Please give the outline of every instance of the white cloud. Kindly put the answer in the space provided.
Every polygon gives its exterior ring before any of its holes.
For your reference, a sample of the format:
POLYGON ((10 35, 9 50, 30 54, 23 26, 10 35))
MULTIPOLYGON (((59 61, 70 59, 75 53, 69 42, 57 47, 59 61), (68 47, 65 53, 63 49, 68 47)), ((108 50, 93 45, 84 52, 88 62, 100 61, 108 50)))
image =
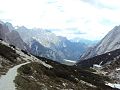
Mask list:
POLYGON ((30 28, 37 27, 49 29, 56 29, 54 32, 58 35, 60 35, 68 37, 69 39, 71 38, 78 37, 88 39, 100 39, 110 30, 116 25, 119 25, 120 23, 120 17, 119 19, 120 13, 120 5, 119 7, 120 0, 0 0, 1 3, 0 8, 0 19, 7 21, 5 20, 7 20, 13 23, 13 25, 24 25, 30 28))

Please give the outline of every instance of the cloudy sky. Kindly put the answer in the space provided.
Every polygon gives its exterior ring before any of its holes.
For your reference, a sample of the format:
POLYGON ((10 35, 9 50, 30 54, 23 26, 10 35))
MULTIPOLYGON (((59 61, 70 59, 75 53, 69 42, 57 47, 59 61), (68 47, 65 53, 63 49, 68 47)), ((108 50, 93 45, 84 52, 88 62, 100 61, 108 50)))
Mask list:
POLYGON ((0 0, 1 4, 0 5, 0 19, 4 21, 8 21, 12 23, 14 26, 19 25, 17 26, 22 26, 23 25, 29 28, 37 27, 38 28, 51 29, 55 34, 65 36, 70 39, 75 38, 83 38, 93 40, 101 39, 102 38, 115 26, 120 24, 120 0, 0 0))

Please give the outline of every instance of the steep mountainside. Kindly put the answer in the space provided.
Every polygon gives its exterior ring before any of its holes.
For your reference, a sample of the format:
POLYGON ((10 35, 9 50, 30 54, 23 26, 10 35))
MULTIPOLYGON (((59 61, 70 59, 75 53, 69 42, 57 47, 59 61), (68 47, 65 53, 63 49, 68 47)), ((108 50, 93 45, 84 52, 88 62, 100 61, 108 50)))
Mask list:
POLYGON ((13 27, 11 23, 5 23, 1 21, 0 24, 0 39, 4 40, 6 42, 19 48, 27 51, 35 55, 42 56, 51 59, 61 62, 65 59, 72 60, 77 60, 79 59, 79 55, 84 52, 87 47, 87 45, 83 43, 73 42, 72 42, 68 40, 64 37, 57 36, 49 31, 47 30, 39 29, 33 28, 35 29, 28 29, 25 27, 13 27))
POLYGON ((110 52, 108 52, 104 54, 93 57, 88 59, 82 60, 80 60, 77 64, 77 66, 84 67, 91 67, 95 64, 98 64, 99 66, 100 62, 102 66, 103 65, 107 63, 111 63, 109 62, 116 60, 116 58, 119 58, 120 54, 120 49, 115 50, 110 52))
POLYGON ((107 52, 115 50, 120 48, 120 26, 117 26, 115 27, 101 40, 95 47, 91 48, 84 53, 81 57, 81 60, 88 59, 88 58, 103 54, 107 52))
POLYGON ((10 68, 18 64, 23 63, 30 60, 27 60, 30 58, 27 59, 25 54, 22 52, 21 51, 21 50, 12 45, 10 45, 1 40, 0 41, 0 77, 3 73, 4 75, 8 70, 10 68))
POLYGON ((23 41, 20 36, 18 32, 14 30, 12 30, 12 31, 6 34, 6 42, 7 42, 18 47, 19 48, 24 50, 28 50, 29 46, 28 48, 27 46, 23 41))
MULTIPOLYGON (((0 25, 0 39, 4 40, 6 42, 19 48, 23 50, 25 50, 35 55, 37 55, 41 56, 55 60, 59 60, 60 63, 62 59, 63 60, 58 54, 57 56, 57 53, 50 49, 41 45, 39 42, 34 39, 29 39, 29 41, 27 41, 27 44, 24 42, 19 34, 12 25, 13 24, 6 22, 8 23, 1 22, 0 25)), ((27 39, 27 36, 26 37, 27 39)))
POLYGON ((0 25, 0 39, 1 39, 10 44, 15 45, 15 46, 24 50, 27 50, 28 48, 26 44, 24 43, 19 34, 17 31, 14 31, 12 25, 9 23, 5 23, 1 22, 0 25))
POLYGON ((32 53, 32 54, 37 56, 44 57, 55 60, 55 61, 62 62, 63 58, 60 58, 62 57, 58 55, 57 52, 54 51, 48 48, 43 46, 37 41, 33 39, 33 40, 29 42, 30 48, 30 53, 32 53))
POLYGON ((25 43, 26 42, 28 45, 30 40, 31 42, 31 39, 33 39, 37 41, 42 45, 45 47, 46 47, 54 51, 55 53, 56 51, 58 55, 62 57, 60 58, 66 59, 77 60, 79 59, 79 55, 80 55, 86 50, 87 46, 88 45, 78 42, 80 43, 76 42, 72 42, 68 40, 64 37, 57 36, 51 32, 47 30, 39 29, 28 29, 24 27, 17 27, 17 30, 21 36, 25 43))
POLYGON ((103 76, 103 74, 111 78, 114 82, 114 84, 110 84, 113 88, 113 86, 115 87, 119 87, 120 85, 120 49, 119 49, 112 51, 101 55, 95 56, 95 57, 84 60, 80 60, 76 65, 81 68, 82 67, 87 68, 92 67, 97 68, 97 72, 102 74, 103 76))

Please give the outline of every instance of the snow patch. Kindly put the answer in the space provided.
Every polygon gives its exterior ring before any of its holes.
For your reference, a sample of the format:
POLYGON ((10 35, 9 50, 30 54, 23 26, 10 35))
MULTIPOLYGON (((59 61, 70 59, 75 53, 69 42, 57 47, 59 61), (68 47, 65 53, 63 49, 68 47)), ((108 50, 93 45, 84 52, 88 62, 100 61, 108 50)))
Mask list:
POLYGON ((73 63, 76 63, 76 61, 75 61, 64 59, 65 61, 73 63))
POLYGON ((103 67, 102 66, 95 64, 93 64, 93 67, 99 68, 103 67))
POLYGON ((116 71, 120 71, 120 68, 116 68, 116 71))
POLYGON ((111 54, 112 53, 108 53, 109 57, 111 54))
POLYGON ((112 87, 112 88, 116 88, 120 89, 120 84, 118 84, 106 83, 106 85, 112 87))

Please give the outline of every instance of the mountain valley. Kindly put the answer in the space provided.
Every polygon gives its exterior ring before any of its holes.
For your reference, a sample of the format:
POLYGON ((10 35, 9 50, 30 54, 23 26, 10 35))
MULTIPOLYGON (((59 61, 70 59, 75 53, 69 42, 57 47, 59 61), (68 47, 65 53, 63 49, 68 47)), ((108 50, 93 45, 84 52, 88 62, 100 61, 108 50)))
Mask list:
MULTIPOLYGON (((119 44, 118 47, 113 44, 120 41, 117 39, 118 35, 115 36, 113 42, 109 39, 110 40, 108 45, 113 45, 113 46, 110 50, 106 47, 104 47, 104 43, 100 44, 101 42, 106 42, 105 45, 107 44, 106 39, 105 41, 103 40, 107 37, 111 38, 109 37, 112 35, 116 32, 116 28, 109 32, 107 36, 104 38, 97 44, 93 47, 98 47, 99 43, 104 52, 101 52, 99 56, 94 50, 95 55, 89 53, 89 55, 94 55, 89 57, 88 59, 87 55, 83 60, 79 59, 80 56, 84 56, 85 54, 81 55, 86 51, 90 44, 88 46, 87 44, 78 42, 70 41, 66 38, 65 37, 57 36, 49 31, 48 30, 44 30, 38 29, 30 30, 24 27, 17 27, 16 29, 9 23, 1 23, 0 30, 0 77, 0 82, 1 84, 0 89, 3 88, 6 90, 10 89, 11 90, 65 90, 120 90, 119 86, 120 86, 120 52, 119 44), (5 81, 6 85, 2 83, 4 83, 5 81)), ((117 35, 120 29, 118 27, 117 30, 117 35)), ((98 51, 101 50, 100 47, 98 51)), ((95 49, 97 48, 93 48, 93 50, 95 49)))
MULTIPOLYGON (((7 55, 11 55, 9 57, 3 52, 0 53, 0 56, 4 58, 2 62, 1 60, 2 63, 6 63, 6 65, 3 66, 8 68, 6 70, 5 72, 9 70, 10 67, 6 67, 8 66, 7 63, 9 63, 10 62, 13 68, 12 70, 14 70, 15 67, 13 66, 22 63, 29 62, 20 67, 18 68, 16 73, 18 73, 16 77, 14 77, 15 79, 13 83, 15 83, 16 90, 54 90, 68 89, 75 90, 117 90, 119 89, 114 89, 106 85, 105 86, 105 82, 112 82, 112 80, 107 77, 102 75, 94 74, 94 70, 90 69, 87 69, 79 68, 75 66, 69 66, 62 64, 59 63, 42 57, 34 56, 30 54, 23 52, 19 49, 11 47, 6 43, 3 41, 1 41, 0 44, 2 48, 1 49, 4 47, 5 50, 9 50, 12 55, 9 54, 9 51, 7 55), (14 57, 16 61, 10 61, 13 60, 14 57), (17 57, 16 55, 17 53, 17 57)), ((3 75, 2 71, 0 71, 0 72, 3 78, 4 77, 7 75, 3 75)), ((1 82, 4 82, 4 78, 3 81, 1 82)), ((4 65, 2 64, 1 64, 2 66, 4 65)), ((1 70, 3 70, 2 67, 1 70)), ((8 77, 7 77, 8 79, 10 78, 8 77)), ((8 88, 10 88, 9 86, 8 88)))

